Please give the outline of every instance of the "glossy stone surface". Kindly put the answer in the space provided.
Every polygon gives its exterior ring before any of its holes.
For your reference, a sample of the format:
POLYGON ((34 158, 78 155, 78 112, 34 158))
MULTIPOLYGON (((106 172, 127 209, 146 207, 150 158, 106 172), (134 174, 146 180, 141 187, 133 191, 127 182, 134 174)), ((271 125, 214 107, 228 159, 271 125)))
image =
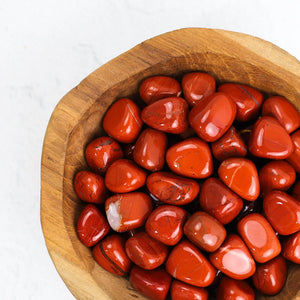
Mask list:
POLYGON ((134 289, 136 290, 144 296, 150 299, 155 300, 162 300, 166 299, 170 287, 171 281, 171 276, 163 269, 145 270, 137 266, 133 266, 132 271, 131 269, 129 280, 134 289))
POLYGON ((210 285, 213 281, 215 277, 216 271, 211 264, 197 247, 188 241, 184 240, 174 247, 168 257, 166 264, 166 268, 167 272, 175 278, 189 284, 200 287, 205 287, 210 285))
POLYGON ((141 130, 143 124, 140 115, 140 110, 138 106, 131 100, 127 98, 123 98, 113 103, 111 107, 107 111, 103 119, 103 128, 106 133, 118 141, 124 143, 131 143, 135 141, 141 130))
POLYGON ((223 93, 215 93, 201 100, 197 105, 193 107, 189 114, 189 122, 191 126, 195 131, 199 137, 208 142, 213 142, 217 140, 229 129, 233 122, 235 118, 236 114, 236 106, 234 102, 230 98, 230 97, 223 93))
POLYGON ((272 227, 268 221, 261 215, 256 213, 248 215, 238 222, 237 228, 239 235, 240 235, 250 251, 253 257, 257 262, 262 263, 266 262, 270 260, 280 254, 281 250, 281 246, 279 241, 272 227))
POLYGON ((74 188, 76 193, 80 199, 86 202, 98 204, 102 204, 105 202, 108 191, 104 183, 104 178, 99 175, 92 172, 86 171, 81 171, 76 174, 76 175, 74 179, 74 188))
POLYGON ((131 266, 131 262, 127 255, 125 251, 125 240, 121 235, 114 234, 107 237, 98 243, 93 249, 93 256, 97 263, 103 268, 114 275, 118 275, 123 276, 129 273, 131 266))
POLYGON ((260 291, 265 294, 270 295, 274 295, 280 292, 284 285, 287 277, 287 269, 285 260, 281 256, 277 256, 277 257, 266 263, 258 265, 255 273, 252 278, 254 286, 260 291))
POLYGON ((285 238, 282 243, 282 254, 284 257, 285 258, 295 263, 300 264, 300 230, 292 235, 285 238))
POLYGON ((187 284, 177 280, 173 280, 170 291, 172 300, 208 300, 208 292, 205 288, 197 287, 187 284))
POLYGON ((198 194, 200 189, 199 184, 195 180, 179 176, 174 174, 170 172, 157 172, 150 174, 147 178, 146 184, 149 191, 154 196, 159 200, 165 203, 175 205, 183 205, 187 204, 191 202, 195 199, 198 194))
POLYGON ((152 203, 150 198, 147 194, 139 192, 133 192, 131 193, 127 193, 114 195, 107 199, 105 203, 105 208, 107 219, 111 228, 118 232, 123 232, 140 227, 144 224, 147 218, 150 214, 152 210, 152 203))
POLYGON ((141 117, 144 123, 153 128, 164 132, 178 134, 184 132, 188 127, 187 117, 188 111, 188 105, 186 101, 182 98, 178 97, 169 97, 157 101, 149 105, 142 110, 141 117))
POLYGON ((259 179, 256 167, 253 162, 247 159, 243 158, 230 158, 223 161, 219 167, 218 172, 220 178, 229 188, 241 197, 247 200, 252 201, 256 200, 260 192, 260 188, 259 179))
POLYGON ((106 171, 109 166, 115 161, 124 157, 123 152, 119 144, 113 139, 110 137, 104 136, 96 139, 89 143, 85 151, 85 156, 87 163, 91 168, 94 172, 99 173, 103 175, 106 171))
POLYGON ((258 115, 261 105, 263 101, 263 95, 257 90, 251 87, 245 85, 239 84, 230 83, 226 83, 219 86, 218 91, 228 94, 235 103, 237 107, 237 111, 236 118, 239 121, 249 121, 254 119, 258 115))
POLYGON ((131 261, 140 267, 146 269, 151 270, 156 268, 163 264, 168 254, 168 247, 162 243, 152 238, 145 232, 142 232, 135 234, 126 241, 125 248, 127 254, 131 261))
POLYGON ((203 250, 209 252, 213 252, 217 250, 221 245, 224 241, 226 236, 226 231, 223 225, 216 219, 207 213, 198 211, 193 214, 187 221, 184 226, 184 233, 191 242, 198 247, 203 250))
POLYGON ((298 180, 294 186, 292 194, 293 197, 299 201, 300 201, 300 180, 298 180))
POLYGON ((294 233, 300 230, 300 202, 294 198, 284 192, 280 191, 273 191, 268 193, 263 202, 264 213, 274 229, 281 235, 289 235, 294 233))
POLYGON ((111 191, 115 193, 125 193, 133 191, 138 189, 144 185, 146 180, 146 172, 136 165, 133 161, 126 159, 119 159, 113 163, 108 169, 105 176, 105 184, 107 188, 111 191))
POLYGON ((161 170, 164 166, 165 162, 165 154, 167 147, 168 143, 167 136, 163 132, 149 128, 147 128, 140 134, 136 142, 133 154, 134 161, 139 165, 148 170, 152 171, 152 172, 161 170))
POLYGON ((146 104, 150 104, 158 100, 169 97, 176 97, 180 96, 181 92, 181 87, 178 81, 172 77, 166 76, 153 76, 144 80, 141 84, 139 88, 139 94, 141 98, 146 104))
POLYGON ((186 220, 187 216, 187 212, 183 209, 179 207, 168 205, 162 205, 153 210, 146 223, 145 227, 148 234, 153 238, 167 245, 173 246, 179 242, 183 235, 183 226, 186 220))
POLYGON ((300 173, 300 130, 298 130, 291 135, 291 138, 293 142, 294 147, 294 151, 287 159, 288 162, 293 166, 297 173, 300 173))
POLYGON ((166 160, 169 167, 173 172, 183 176, 195 178, 204 178, 208 177, 212 174, 213 170, 213 164, 211 152, 208 144, 200 139, 198 138, 190 138, 185 140, 174 145, 167 150, 166 156, 166 160))
POLYGON ((226 275, 234 279, 240 280, 248 278, 253 275, 256 269, 255 263, 247 247, 240 237, 235 234, 231 234, 227 236, 227 237, 221 247, 216 251, 209 256, 211 263, 218 269, 226 275))
POLYGON ((279 160, 284 159, 290 156, 294 149, 294 146, 291 138, 285 129, 280 124, 277 120, 269 116, 265 116, 256 121, 256 122, 251 133, 250 138, 248 145, 249 152, 254 155, 259 157, 279 160))
POLYGON ((91 204, 87 204, 81 213, 77 222, 77 234, 80 240, 85 246, 90 247, 97 243, 107 235, 110 229, 107 221, 105 218, 95 205, 91 204))
POLYGON ((299 128, 300 124, 300 115, 299 113, 293 104, 283 97, 279 96, 274 96, 269 98, 264 102, 264 103, 262 107, 262 115, 265 116, 269 116, 273 117, 278 120, 281 125, 285 128, 288 133, 290 133, 294 131, 299 128))
POLYGON ((216 83, 214 78, 210 75, 206 73, 198 72, 187 73, 182 79, 182 83, 181 81, 184 97, 188 103, 192 106, 194 106, 198 103, 204 98, 211 95, 211 94, 215 93, 216 89, 216 83))
POLYGON ((218 287, 217 296, 217 300, 255 300, 255 294, 253 290, 250 286, 246 281, 233 279, 225 276, 221 279, 219 286, 218 287))

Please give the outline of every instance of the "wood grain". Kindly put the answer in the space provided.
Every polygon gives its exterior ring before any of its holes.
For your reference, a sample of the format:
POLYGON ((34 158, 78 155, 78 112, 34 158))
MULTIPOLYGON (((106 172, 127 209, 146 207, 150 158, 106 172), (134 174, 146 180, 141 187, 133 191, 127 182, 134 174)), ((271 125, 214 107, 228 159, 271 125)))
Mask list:
MULTIPOLYGON (((188 28, 167 33, 146 41, 142 43, 99 68, 63 97, 56 107, 49 122, 44 141, 41 168, 41 222, 48 251, 60 275, 70 290, 77 299, 145 299, 134 291, 126 279, 113 276, 105 271, 93 261, 90 250, 81 244, 76 236, 75 225, 82 206, 74 192, 72 182, 74 175, 78 170, 85 169, 84 150, 89 141, 103 133, 101 126, 102 116, 110 104, 118 98, 127 96, 137 100, 136 92, 141 81, 148 76, 162 74, 174 76, 180 79, 184 73, 199 70, 204 71, 214 76, 220 82, 230 81, 250 85, 259 89, 268 95, 280 94, 286 97, 300 109, 300 63, 291 55, 270 43, 254 37, 238 33, 212 29, 188 28)), ((300 266, 290 266, 288 281, 282 293, 269 299, 300 299, 300 266)), ((268 299, 259 295, 257 299, 268 299)))

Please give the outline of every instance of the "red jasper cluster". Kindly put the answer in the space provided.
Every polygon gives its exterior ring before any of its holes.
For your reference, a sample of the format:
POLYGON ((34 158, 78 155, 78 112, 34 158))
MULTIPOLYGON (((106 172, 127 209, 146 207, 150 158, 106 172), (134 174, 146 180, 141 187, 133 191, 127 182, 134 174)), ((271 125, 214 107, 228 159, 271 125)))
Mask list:
POLYGON ((132 286, 143 295, 152 299, 165 299, 169 295, 173 300, 190 299, 230 299, 255 299, 253 287, 266 295, 274 295, 283 288, 287 275, 286 260, 300 264, 300 181, 296 182, 296 173, 300 173, 300 116, 296 108, 284 97, 272 96, 265 100, 261 92, 251 87, 235 83, 227 83, 216 86, 215 79, 207 73, 193 72, 183 76, 180 84, 176 79, 166 76, 155 76, 145 79, 140 85, 139 94, 145 105, 140 107, 132 100, 124 98, 113 103, 103 118, 103 128, 107 134, 92 141, 87 145, 85 153, 87 163, 91 170, 78 172, 74 179, 74 188, 79 198, 87 203, 77 221, 77 233, 81 242, 88 247, 92 247, 93 256, 99 265, 114 275, 128 276, 132 286))

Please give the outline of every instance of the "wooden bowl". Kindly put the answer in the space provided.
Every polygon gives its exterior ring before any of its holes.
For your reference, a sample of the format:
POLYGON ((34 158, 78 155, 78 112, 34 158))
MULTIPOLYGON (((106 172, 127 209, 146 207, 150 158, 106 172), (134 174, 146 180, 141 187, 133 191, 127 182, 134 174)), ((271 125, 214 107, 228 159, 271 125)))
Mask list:
MULTIPOLYGON (((91 74, 61 99, 54 111, 49 122, 44 141, 41 170, 41 221, 47 248, 57 270, 72 293, 78 299, 145 299, 134 290, 126 279, 114 276, 104 270, 94 261, 90 250, 80 243, 75 230, 76 221, 83 206, 75 194, 72 183, 74 175, 77 171, 87 168, 84 157, 84 149, 92 139, 103 134, 101 123, 103 115, 112 102, 121 97, 130 97, 136 100, 138 87, 143 79, 152 75, 164 74, 174 76, 180 79, 183 73, 199 70, 206 72, 214 76, 218 82, 236 82, 253 86, 269 95, 276 94, 282 95, 291 101, 300 109, 300 62, 281 49, 266 41, 244 34, 220 30, 193 28, 187 28, 163 34, 142 43, 104 65, 91 74)), ((300 266, 289 266, 289 273, 286 285, 279 295, 272 297, 259 296, 259 299, 300 299, 300 266)))

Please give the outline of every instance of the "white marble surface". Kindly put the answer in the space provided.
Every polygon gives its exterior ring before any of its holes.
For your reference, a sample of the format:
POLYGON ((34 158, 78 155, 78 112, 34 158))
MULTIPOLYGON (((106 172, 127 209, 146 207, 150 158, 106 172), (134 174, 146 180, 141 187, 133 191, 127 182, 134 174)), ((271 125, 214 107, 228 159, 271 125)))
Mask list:
POLYGON ((143 40, 164 32, 184 27, 199 27, 222 28, 251 34, 271 41, 300 59, 299 31, 300 27, 300 0, 245 1, 189 0, 153 0, 149 1, 135 0, 88 1, 68 0, 17 0, 0 0, 0 84, 1 98, 0 123, 1 145, 0 149, 1 165, 1 185, 0 236, 0 299, 8 300, 17 299, 74 299, 58 275, 46 250, 40 224, 40 161, 43 138, 48 121, 52 111, 61 97, 91 72, 112 58, 129 49, 143 40))

